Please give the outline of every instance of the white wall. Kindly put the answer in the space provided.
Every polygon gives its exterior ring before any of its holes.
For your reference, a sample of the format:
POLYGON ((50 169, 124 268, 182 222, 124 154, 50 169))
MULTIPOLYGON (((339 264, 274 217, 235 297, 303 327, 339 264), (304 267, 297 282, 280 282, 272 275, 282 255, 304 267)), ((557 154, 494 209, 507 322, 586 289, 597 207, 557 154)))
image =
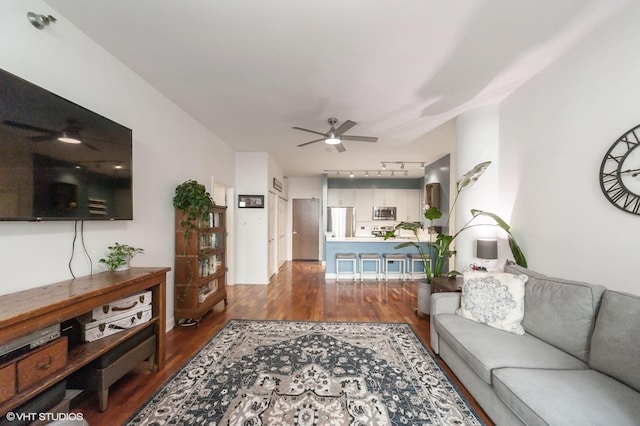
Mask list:
POLYGON ((236 199, 232 202, 236 209, 235 220, 235 234, 236 284, 268 284, 267 266, 268 258, 267 244, 268 236, 267 180, 269 164, 268 154, 263 152, 237 152, 235 156, 236 166, 236 199), (238 203, 237 199, 239 195, 264 195, 265 208, 237 208, 238 203))
MULTIPOLYGON (((93 273, 105 269, 96 261, 104 256, 106 247, 116 241, 144 248, 146 253, 133 259, 133 266, 174 266, 174 215, 172 199, 176 185, 188 179, 196 179, 209 187, 212 180, 234 187, 234 158, 232 150, 222 141, 199 124, 68 22, 57 12, 41 1, 29 0, 17 2, 1 2, 0 11, 0 67, 6 70, 133 129, 134 221, 85 222, 84 242, 93 262, 93 273), (42 30, 35 29, 26 18, 27 11, 53 15, 59 20, 42 30)), ((72 278, 67 266, 70 258, 74 226, 73 222, 16 223, 0 221, 0 293, 4 294, 72 278)), ((87 276, 92 270, 78 242, 72 266, 76 276, 87 276)), ((171 326, 173 318, 173 273, 169 273, 167 289, 167 312, 171 326)))
MULTIPOLYGON (((488 105, 468 111, 460 115, 456 120, 458 137, 457 146, 456 176, 452 177, 453 187, 451 194, 452 202, 455 197, 457 179, 476 165, 482 162, 491 161, 491 164, 476 183, 462 191, 457 201, 455 212, 455 223, 458 230, 472 219, 471 209, 477 209, 494 213, 508 221, 498 204, 499 194, 499 146, 500 142, 499 133, 499 105, 488 105)), ((475 241, 479 238, 495 238, 503 240, 499 248, 499 258, 505 260, 512 257, 506 238, 506 234, 498 228, 493 226, 481 226, 467 229, 458 236, 455 241, 455 248, 457 252, 455 259, 455 269, 461 272, 470 268, 470 264, 480 262, 475 256, 475 241)), ((474 218, 473 224, 494 223, 491 219, 483 217, 474 218)))
POLYGON ((615 140, 627 130, 640 123, 638 104, 640 97, 640 56, 637 48, 640 37, 640 6, 637 2, 621 15, 598 31, 504 101, 500 109, 500 179, 502 200, 510 202, 511 224, 527 256, 530 268, 552 275, 604 284, 608 288, 640 294, 640 276, 637 268, 640 216, 617 210, 601 193, 598 177, 600 164, 606 151, 615 140))

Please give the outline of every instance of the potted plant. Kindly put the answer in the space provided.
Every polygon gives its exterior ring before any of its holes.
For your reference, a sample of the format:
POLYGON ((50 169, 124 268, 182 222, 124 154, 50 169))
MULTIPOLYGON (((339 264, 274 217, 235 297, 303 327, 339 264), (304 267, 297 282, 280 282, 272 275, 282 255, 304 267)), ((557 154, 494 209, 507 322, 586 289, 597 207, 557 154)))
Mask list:
MULTIPOLYGON (((448 233, 450 216, 447 219, 446 224, 443 228, 433 226, 433 221, 442 217, 442 213, 438 208, 428 207, 423 216, 430 222, 429 232, 430 238, 429 245, 430 257, 423 249, 418 236, 419 224, 406 222, 402 222, 396 225, 394 230, 386 233, 385 239, 391 238, 398 229, 413 231, 416 242, 411 241, 398 244, 395 248, 414 246, 422 257, 425 267, 426 281, 430 282, 432 278, 444 275, 457 275, 461 273, 455 270, 448 273, 444 273, 444 268, 448 265, 448 261, 456 252, 452 245, 456 237, 466 230, 478 226, 498 226, 507 233, 509 244, 516 263, 526 268, 527 264, 525 257, 510 231, 510 226, 496 214, 475 209, 471 210, 472 218, 452 235, 448 233), (474 223, 476 219, 482 216, 489 217, 496 223, 491 224, 483 223, 474 223), (432 239, 435 234, 435 241, 432 239)), ((451 210, 453 210, 461 192, 470 187, 477 181, 492 162, 488 161, 478 164, 456 181, 456 191, 451 210)))
POLYGON ((135 255, 144 253, 144 249, 134 247, 116 242, 113 246, 108 246, 108 253, 106 258, 101 258, 98 262, 105 263, 110 271, 120 271, 129 269, 129 262, 135 255))
POLYGON ((173 202, 174 207, 183 213, 184 217, 180 225, 185 228, 185 238, 187 238, 189 231, 197 228, 199 222, 203 222, 208 221, 209 213, 211 209, 215 204, 211 196, 206 190, 205 186, 199 183, 195 180, 187 180, 176 187, 173 202))

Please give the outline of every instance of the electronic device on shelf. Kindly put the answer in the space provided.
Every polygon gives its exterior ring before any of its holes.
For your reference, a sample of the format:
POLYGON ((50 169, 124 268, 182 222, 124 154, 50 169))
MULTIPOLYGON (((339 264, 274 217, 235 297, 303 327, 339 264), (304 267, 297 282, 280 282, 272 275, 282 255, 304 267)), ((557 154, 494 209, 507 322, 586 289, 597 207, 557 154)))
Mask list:
POLYGON ((0 345, 0 363, 14 358, 31 349, 35 348, 60 337, 60 323, 44 328, 6 343, 0 345))

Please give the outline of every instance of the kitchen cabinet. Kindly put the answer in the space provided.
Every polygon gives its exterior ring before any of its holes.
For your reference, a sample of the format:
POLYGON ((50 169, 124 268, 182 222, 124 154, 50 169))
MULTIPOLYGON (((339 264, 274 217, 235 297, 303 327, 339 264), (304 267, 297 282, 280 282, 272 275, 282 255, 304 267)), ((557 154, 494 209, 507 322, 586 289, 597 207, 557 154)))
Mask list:
POLYGON ((327 197, 328 207, 354 207, 355 205, 354 195, 355 191, 354 188, 328 188, 327 193, 327 197))
POLYGON ((399 189, 395 190, 396 194, 397 211, 396 220, 398 221, 413 222, 422 221, 420 205, 420 190, 416 189, 399 189))
POLYGON ((354 198, 355 211, 356 217, 356 221, 364 222, 372 220, 373 214, 373 189, 369 188, 365 188, 363 189, 355 189, 354 198))
POLYGON ((411 222, 421 221, 423 218, 422 214, 422 210, 420 200, 420 189, 414 189, 412 190, 407 190, 406 197, 407 218, 406 221, 411 222))
POLYGON ((373 195, 374 207, 397 207, 397 194, 398 189, 373 189, 373 195))

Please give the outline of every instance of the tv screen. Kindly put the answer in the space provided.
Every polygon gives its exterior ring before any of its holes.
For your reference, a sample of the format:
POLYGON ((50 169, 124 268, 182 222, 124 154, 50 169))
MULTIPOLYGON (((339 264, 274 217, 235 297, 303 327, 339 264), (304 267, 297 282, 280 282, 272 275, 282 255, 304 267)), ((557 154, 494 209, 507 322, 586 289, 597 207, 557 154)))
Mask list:
POLYGON ((132 220, 132 133, 130 129, 5 71, 0 69, 0 220, 132 220))

